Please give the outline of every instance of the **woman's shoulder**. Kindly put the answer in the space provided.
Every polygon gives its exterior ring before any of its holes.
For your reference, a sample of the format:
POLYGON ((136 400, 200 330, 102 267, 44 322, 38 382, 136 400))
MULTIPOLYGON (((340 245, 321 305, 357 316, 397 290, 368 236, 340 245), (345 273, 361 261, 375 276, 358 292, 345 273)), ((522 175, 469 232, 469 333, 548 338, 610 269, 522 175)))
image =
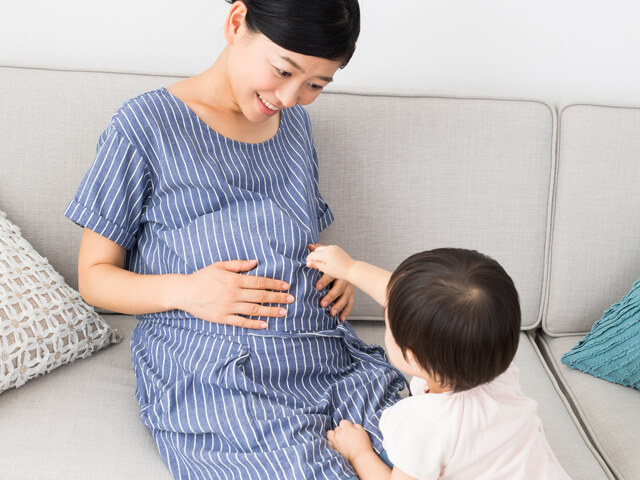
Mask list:
POLYGON ((111 118, 111 123, 116 123, 124 129, 130 128, 136 126, 143 126, 146 124, 157 124, 160 119, 168 117, 168 101, 165 88, 159 88, 138 95, 123 102, 119 108, 114 113, 111 118))
POLYGON ((282 117, 284 121, 283 124, 290 127, 284 129, 291 135, 302 137, 304 137, 308 143, 313 143, 311 121, 309 114, 303 106, 299 105, 296 105, 283 111, 284 116, 282 117))
POLYGON ((179 124, 180 111, 178 111, 179 107, 172 102, 170 96, 165 88, 159 88, 138 95, 123 102, 119 108, 112 115, 103 135, 117 135, 124 138, 130 143, 142 151, 146 151, 167 135, 177 131, 174 127, 179 124))
POLYGON ((304 121, 309 121, 309 115, 307 110, 304 106, 300 105, 297 104, 287 109, 291 114, 304 121))

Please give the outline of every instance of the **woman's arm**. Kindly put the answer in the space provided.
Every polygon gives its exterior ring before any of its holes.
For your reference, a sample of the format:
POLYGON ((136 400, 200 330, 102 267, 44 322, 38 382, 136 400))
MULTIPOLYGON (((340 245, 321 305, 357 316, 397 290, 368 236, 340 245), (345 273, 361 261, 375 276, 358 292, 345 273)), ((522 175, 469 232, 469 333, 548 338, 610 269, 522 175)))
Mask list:
POLYGON ((295 300, 286 291, 290 286, 279 280, 237 274, 252 269, 257 265, 257 260, 236 260, 216 263, 190 274, 141 275, 124 269, 126 250, 116 243, 86 228, 82 237, 78 264, 79 292, 88 303, 110 310, 130 314, 139 314, 161 312, 176 309, 182 310, 207 321, 249 328, 267 328, 267 322, 245 318, 241 315, 252 316, 281 317, 287 314, 283 307, 266 307, 263 303, 289 304, 295 300))

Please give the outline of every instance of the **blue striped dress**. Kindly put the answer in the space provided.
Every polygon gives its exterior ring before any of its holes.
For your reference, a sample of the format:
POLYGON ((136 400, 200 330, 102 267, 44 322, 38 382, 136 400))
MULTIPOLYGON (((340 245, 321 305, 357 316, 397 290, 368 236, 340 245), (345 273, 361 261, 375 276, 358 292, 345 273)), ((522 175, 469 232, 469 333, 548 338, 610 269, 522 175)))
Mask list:
POLYGON ((64 214, 69 218, 127 248, 126 268, 141 274, 191 273, 220 260, 258 259, 258 266, 248 274, 288 281, 295 302, 289 305, 286 317, 268 318, 269 328, 258 331, 207 322, 181 311, 140 315, 132 335, 131 348, 141 418, 152 434, 163 459, 176 479, 348 479, 356 474, 348 463, 327 445, 326 432, 344 418, 362 424, 369 433, 378 453, 383 448, 378 423, 382 410, 397 402, 404 380, 387 362, 382 348, 360 342, 349 323, 341 323, 319 304, 326 291, 319 292, 313 287, 320 274, 306 267, 307 244, 318 242, 318 233, 334 220, 318 189, 317 161, 308 115, 301 106, 282 111, 279 132, 267 142, 251 144, 231 140, 216 133, 177 98, 163 88, 130 99, 117 111, 99 139, 96 158, 64 214))

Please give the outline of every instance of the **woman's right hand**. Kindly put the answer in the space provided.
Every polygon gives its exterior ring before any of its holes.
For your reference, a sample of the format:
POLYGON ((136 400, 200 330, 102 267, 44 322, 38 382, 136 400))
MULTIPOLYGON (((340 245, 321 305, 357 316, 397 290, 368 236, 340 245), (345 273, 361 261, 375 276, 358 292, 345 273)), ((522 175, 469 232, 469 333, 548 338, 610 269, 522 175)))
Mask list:
POLYGON ((242 275, 238 272, 250 271, 257 266, 257 260, 233 260, 215 263, 186 276, 179 291, 180 296, 175 307, 202 319, 215 323, 226 324, 253 329, 267 329, 268 322, 250 319, 247 316, 282 317, 286 315, 286 305, 294 301, 293 296, 288 293, 289 285, 281 280, 248 275, 242 275), (264 304, 280 304, 280 306, 268 306, 264 304))

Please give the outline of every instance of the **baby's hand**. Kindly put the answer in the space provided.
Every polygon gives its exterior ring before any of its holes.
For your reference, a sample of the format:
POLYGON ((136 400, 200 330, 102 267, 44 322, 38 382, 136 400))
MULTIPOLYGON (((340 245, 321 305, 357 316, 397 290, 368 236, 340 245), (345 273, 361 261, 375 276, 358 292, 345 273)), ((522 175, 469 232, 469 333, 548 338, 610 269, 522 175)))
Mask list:
POLYGON ((364 430, 362 426, 358 424, 354 424, 344 418, 335 429, 327 431, 327 439, 330 446, 344 456, 349 462, 353 463, 354 459, 360 455, 374 453, 368 433, 364 430))
POLYGON ((336 245, 320 246, 313 249, 309 246, 312 250, 307 257, 306 262, 307 267, 317 269, 335 278, 345 280, 349 269, 354 261, 346 252, 336 245))

